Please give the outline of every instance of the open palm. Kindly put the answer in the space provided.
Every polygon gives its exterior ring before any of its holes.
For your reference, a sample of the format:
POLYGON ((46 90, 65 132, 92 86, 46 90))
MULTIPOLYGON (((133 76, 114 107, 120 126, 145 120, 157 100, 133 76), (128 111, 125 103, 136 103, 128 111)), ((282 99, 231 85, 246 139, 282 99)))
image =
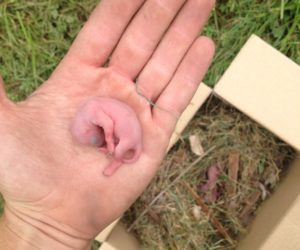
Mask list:
POLYGON ((0 109, 5 110, 6 123, 5 148, 0 149, 5 158, 1 166, 0 189, 6 199, 6 213, 14 214, 30 221, 35 220, 80 239, 91 239, 107 225, 122 214, 142 192, 154 176, 164 155, 178 117, 188 104, 198 86, 210 63, 214 52, 213 43, 206 37, 196 38, 199 31, 203 26, 213 6, 213 2, 209 0, 167 1, 151 0, 145 1, 103 0, 90 17, 66 56, 49 79, 25 101, 16 104, 3 100, 0 109), (104 177, 102 172, 109 160, 95 148, 81 145, 71 136, 70 125, 79 106, 89 98, 97 96, 106 96, 118 99, 130 105, 137 114, 143 129, 143 153, 136 163, 122 166, 112 177, 104 177), (149 102, 155 103, 154 107, 149 102))

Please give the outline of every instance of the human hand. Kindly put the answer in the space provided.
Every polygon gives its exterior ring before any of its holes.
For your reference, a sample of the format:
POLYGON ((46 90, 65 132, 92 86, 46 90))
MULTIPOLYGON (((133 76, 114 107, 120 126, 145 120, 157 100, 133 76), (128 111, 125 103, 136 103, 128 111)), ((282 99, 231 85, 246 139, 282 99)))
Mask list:
POLYGON ((0 95, 0 134, 2 142, 0 146, 0 189, 6 201, 3 223, 9 230, 32 246, 53 249, 83 249, 88 247, 90 240, 111 222, 120 216, 137 198, 155 175, 163 158, 178 117, 188 104, 205 73, 212 59, 214 51, 213 43, 206 37, 196 38, 199 31, 204 25, 213 6, 213 1, 209 0, 168 1, 150 0, 146 1, 102 0, 80 33, 66 56, 48 80, 25 101, 14 104, 7 100, 2 91, 0 95), (82 145, 71 136, 70 127, 75 114, 79 106, 88 99, 97 96, 105 96, 115 98, 129 105, 136 113, 142 127, 142 153, 136 162, 122 167, 110 178, 103 176, 102 171, 108 163, 106 157, 95 148, 82 145), (137 93, 134 83, 138 79, 138 90, 142 95, 137 93), (148 99, 155 103, 155 107, 150 106, 148 99), (170 24, 176 15, 174 22, 170 24))

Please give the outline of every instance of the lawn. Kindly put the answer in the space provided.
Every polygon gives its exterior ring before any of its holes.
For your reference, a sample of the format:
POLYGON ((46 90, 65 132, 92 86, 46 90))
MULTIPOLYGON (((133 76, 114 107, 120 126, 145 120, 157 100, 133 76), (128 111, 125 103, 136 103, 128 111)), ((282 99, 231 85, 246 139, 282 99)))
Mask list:
MULTIPOLYGON (((24 1, 2 0, 0 4, 0 71, 5 80, 7 89, 11 98, 15 100, 23 99, 41 84, 51 73, 65 53, 92 9, 97 4, 97 0, 74 1, 58 0, 39 1, 35 0, 24 1)), ((204 33, 214 39, 217 46, 217 50, 214 62, 205 79, 206 84, 213 86, 218 80, 249 36, 253 33, 257 34, 298 63, 300 63, 300 1, 284 1, 232 0, 226 1, 218 1, 216 9, 212 14, 209 23, 206 27, 204 33)))
MULTIPOLYGON (((10 98, 16 101, 23 99, 38 87, 43 81, 47 79, 53 70, 64 55, 89 14, 98 1, 94 0, 77 1, 73 0, 29 0, 25 1, 7 0, 1 0, 0 5, 0 73, 3 75, 10 98)), ((217 48, 215 59, 204 81, 213 87, 220 77, 229 65, 241 47, 253 32, 264 39, 300 65, 300 0, 287 1, 283 0, 279 1, 241 0, 220 0, 212 14, 204 33, 215 40, 217 48)), ((0 201, 0 210, 2 206, 0 201)))

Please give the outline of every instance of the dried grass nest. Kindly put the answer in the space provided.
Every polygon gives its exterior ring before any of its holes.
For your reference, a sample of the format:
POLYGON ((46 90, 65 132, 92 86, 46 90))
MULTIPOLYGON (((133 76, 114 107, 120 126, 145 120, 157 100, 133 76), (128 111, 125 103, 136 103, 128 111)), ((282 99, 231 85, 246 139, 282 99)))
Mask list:
POLYGON ((123 221, 131 232, 132 230, 141 242, 143 249, 200 249, 235 249, 239 236, 247 231, 247 227, 253 218, 257 209, 265 199, 269 197, 278 183, 289 163, 294 157, 294 151, 287 145, 256 123, 229 105, 225 104, 213 96, 204 105, 190 124, 180 141, 169 153, 163 163, 161 169, 154 180, 143 194, 134 204, 124 216, 123 221))

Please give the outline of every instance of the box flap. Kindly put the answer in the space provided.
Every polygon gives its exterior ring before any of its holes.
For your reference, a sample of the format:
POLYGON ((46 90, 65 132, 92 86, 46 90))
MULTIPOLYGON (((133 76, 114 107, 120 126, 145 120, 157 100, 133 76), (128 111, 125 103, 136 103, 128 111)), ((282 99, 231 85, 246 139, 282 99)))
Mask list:
POLYGON ((117 220, 116 220, 106 227, 95 239, 100 242, 104 242, 106 240, 113 229, 117 224, 119 220, 118 218, 117 220))
POLYGON ((111 246, 109 243, 105 242, 100 246, 100 248, 98 249, 103 250, 116 250, 115 247, 111 246))
POLYGON ((220 80, 215 88, 216 94, 233 105, 253 119, 260 123, 279 137, 300 151, 300 67, 295 63, 253 34, 220 80))
POLYGON ((202 105, 210 95, 212 91, 213 90, 203 83, 201 83, 190 103, 180 117, 178 121, 175 129, 169 143, 168 150, 175 144, 180 137, 181 134, 191 120, 197 112, 202 105))
POLYGON ((258 211, 258 213, 254 221, 250 231, 240 243, 238 249, 239 250, 254 250, 252 249, 261 250, 293 250, 300 249, 300 187, 299 183, 300 177, 300 155, 290 167, 288 173, 275 192, 258 211))
MULTIPOLYGON (((108 244, 116 250, 139 250, 140 248, 139 243, 133 234, 127 232, 125 226, 124 226, 120 223, 118 223, 114 228, 112 232, 106 242, 108 244)), ((99 249, 103 250, 102 248, 99 249)))

